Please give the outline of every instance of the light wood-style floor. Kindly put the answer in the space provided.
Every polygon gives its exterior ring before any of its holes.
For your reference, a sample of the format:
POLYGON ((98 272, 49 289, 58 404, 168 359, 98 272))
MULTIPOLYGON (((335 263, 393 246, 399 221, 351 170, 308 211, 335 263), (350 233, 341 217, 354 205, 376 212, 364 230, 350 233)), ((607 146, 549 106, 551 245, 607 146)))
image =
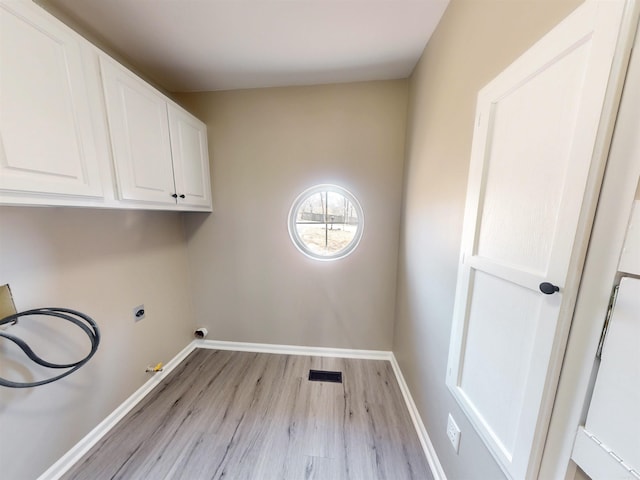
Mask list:
POLYGON ((186 359, 63 477, 67 480, 142 479, 307 480, 374 480, 433 479, 389 361, 382 361, 296 356, 197 349, 186 359), (309 368, 343 371, 343 384, 311 382, 307 379, 309 368))

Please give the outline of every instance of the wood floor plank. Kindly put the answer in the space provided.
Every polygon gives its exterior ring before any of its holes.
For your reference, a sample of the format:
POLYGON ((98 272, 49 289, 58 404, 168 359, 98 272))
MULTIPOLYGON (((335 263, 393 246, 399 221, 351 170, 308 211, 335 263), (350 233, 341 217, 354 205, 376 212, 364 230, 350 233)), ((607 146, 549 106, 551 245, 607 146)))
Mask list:
POLYGON ((134 479, 235 480, 428 480, 432 477, 389 361, 329 358, 198 349, 191 354, 79 461, 63 478, 69 480, 134 479), (343 383, 311 382, 307 377, 310 369, 343 371, 343 383))

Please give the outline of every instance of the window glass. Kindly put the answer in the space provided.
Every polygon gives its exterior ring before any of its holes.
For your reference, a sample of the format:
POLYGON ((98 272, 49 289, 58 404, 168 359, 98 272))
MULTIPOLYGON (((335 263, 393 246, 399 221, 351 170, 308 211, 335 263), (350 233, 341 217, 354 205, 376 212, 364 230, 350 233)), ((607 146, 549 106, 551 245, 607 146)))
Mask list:
POLYGON ((332 260, 344 257, 353 251, 359 242, 362 235, 363 225, 363 215, 362 210, 358 202, 352 194, 343 188, 335 185, 318 185, 307 190, 300 195, 293 204, 289 217, 289 232, 294 243, 301 252, 313 258, 324 260, 332 260))

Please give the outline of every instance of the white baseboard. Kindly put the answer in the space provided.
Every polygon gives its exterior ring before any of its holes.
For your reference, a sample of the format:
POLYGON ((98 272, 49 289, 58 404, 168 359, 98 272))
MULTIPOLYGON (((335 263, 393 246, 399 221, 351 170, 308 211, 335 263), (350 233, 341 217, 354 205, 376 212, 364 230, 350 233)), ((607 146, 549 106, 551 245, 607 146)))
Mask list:
POLYGON ((264 353, 300 355, 329 357, 342 358, 352 358, 376 360, 390 360, 392 356, 392 352, 388 351, 374 350, 364 350, 322 347, 317 347, 253 343, 223 341, 211 340, 195 340, 196 347, 203 348, 222 350, 242 351, 264 353))
POLYGON ((155 374, 110 414, 46 471, 38 477, 38 480, 57 480, 63 475, 86 453, 97 443, 128 413, 148 394, 177 366, 196 348, 193 341, 164 366, 162 371, 155 374))
POLYGON ((364 359, 390 361, 421 444, 435 480, 446 480, 446 477, 410 392, 394 355, 391 351, 368 350, 282 345, 206 340, 194 340, 166 364, 162 372, 155 375, 133 394, 38 478, 38 480, 57 480, 69 470, 77 461, 97 443, 159 383, 196 348, 282 354, 364 359))
POLYGON ((411 417, 428 462, 435 480, 446 480, 446 476, 420 415, 402 373, 399 365, 393 353, 390 361, 411 417))

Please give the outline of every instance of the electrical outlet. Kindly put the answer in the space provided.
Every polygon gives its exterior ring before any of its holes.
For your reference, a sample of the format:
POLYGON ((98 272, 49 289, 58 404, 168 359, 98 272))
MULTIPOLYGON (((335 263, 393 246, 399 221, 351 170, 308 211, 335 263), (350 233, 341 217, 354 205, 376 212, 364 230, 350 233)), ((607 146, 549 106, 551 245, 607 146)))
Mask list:
POLYGON ((139 321, 145 318, 146 314, 144 304, 134 307, 133 311, 134 321, 139 321))
POLYGON ((453 418, 451 414, 448 415, 447 430, 447 435, 457 455, 459 448, 460 438, 461 432, 459 428, 453 418))

